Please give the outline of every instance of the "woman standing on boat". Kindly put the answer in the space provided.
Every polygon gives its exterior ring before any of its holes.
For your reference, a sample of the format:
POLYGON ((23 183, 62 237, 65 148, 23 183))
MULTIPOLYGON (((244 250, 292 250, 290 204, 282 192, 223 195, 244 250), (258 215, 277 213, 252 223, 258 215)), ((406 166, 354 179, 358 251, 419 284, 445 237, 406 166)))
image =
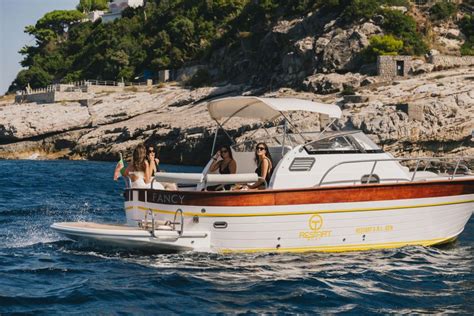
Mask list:
POLYGON ((255 171, 258 175, 260 179, 255 183, 247 187, 250 189, 265 189, 268 185, 271 177, 272 169, 273 165, 271 156, 269 152, 267 144, 262 142, 257 144, 255 154, 255 160, 257 167, 255 171))
POLYGON ((131 178, 133 188, 149 188, 150 184, 152 169, 148 161, 146 155, 146 149, 143 144, 139 144, 134 150, 132 157, 132 162, 127 168, 124 173, 124 176, 127 176, 131 178))

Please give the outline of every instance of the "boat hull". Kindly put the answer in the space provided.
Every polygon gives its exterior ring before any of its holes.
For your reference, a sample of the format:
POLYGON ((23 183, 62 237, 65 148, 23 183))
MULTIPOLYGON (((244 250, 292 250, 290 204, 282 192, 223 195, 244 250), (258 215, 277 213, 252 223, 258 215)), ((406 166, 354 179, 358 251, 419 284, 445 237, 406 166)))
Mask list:
POLYGON ((414 184, 355 186, 282 191, 273 190, 249 192, 175 192, 155 190, 127 190, 125 203, 128 225, 134 226, 152 216, 161 220, 173 220, 176 210, 182 210, 184 217, 184 230, 188 232, 197 231, 209 231, 211 237, 209 251, 220 252, 335 252, 393 248, 411 245, 429 246, 448 242, 454 239, 462 232, 474 209, 474 180, 414 183, 414 184))

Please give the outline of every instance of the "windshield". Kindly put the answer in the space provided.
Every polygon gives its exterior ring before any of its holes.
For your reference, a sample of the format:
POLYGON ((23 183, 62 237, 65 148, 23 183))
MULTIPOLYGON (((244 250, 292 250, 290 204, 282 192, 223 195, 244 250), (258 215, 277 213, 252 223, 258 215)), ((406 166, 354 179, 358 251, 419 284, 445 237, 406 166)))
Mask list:
POLYGON ((313 154, 347 153, 367 153, 382 152, 380 148, 369 138, 360 131, 348 132, 343 133, 339 132, 333 135, 329 134, 323 138, 309 143, 304 147, 308 153, 313 154))

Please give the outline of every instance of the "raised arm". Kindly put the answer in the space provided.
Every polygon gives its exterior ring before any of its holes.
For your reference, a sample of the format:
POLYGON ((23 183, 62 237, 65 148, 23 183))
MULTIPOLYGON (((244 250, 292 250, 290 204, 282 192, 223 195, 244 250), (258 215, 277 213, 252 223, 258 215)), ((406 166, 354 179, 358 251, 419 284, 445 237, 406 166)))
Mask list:
POLYGON ((220 155, 218 151, 212 158, 213 161, 209 169, 210 172, 215 172, 219 167, 221 162, 222 161, 217 159, 221 156, 220 155))
POLYGON ((123 175, 124 177, 128 177, 130 172, 130 169, 129 171, 131 164, 128 164, 126 168, 123 175))

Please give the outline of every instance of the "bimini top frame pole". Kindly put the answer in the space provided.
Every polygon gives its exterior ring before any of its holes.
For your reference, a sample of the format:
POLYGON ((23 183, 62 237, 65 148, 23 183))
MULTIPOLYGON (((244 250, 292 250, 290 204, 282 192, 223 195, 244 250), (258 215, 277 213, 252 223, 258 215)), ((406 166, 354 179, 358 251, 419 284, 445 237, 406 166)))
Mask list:
MULTIPOLYGON (((214 100, 207 103, 207 107, 211 118, 215 120, 218 125, 214 139, 211 156, 214 152, 217 139, 217 132, 221 127, 234 145, 235 142, 224 129, 224 125, 233 117, 256 119, 262 121, 261 128, 267 122, 275 119, 281 116, 295 129, 302 139, 306 142, 308 141, 296 127, 288 118, 285 114, 285 112, 301 111, 317 113, 327 115, 334 120, 341 117, 341 111, 339 106, 292 98, 265 98, 241 96, 243 97, 233 97, 214 100), (225 118, 221 124, 219 120, 225 118)), ((286 138, 286 127, 284 136, 286 138)), ((286 141, 282 142, 276 141, 282 144, 286 141)), ((268 135, 268 131, 265 129, 268 135)))

